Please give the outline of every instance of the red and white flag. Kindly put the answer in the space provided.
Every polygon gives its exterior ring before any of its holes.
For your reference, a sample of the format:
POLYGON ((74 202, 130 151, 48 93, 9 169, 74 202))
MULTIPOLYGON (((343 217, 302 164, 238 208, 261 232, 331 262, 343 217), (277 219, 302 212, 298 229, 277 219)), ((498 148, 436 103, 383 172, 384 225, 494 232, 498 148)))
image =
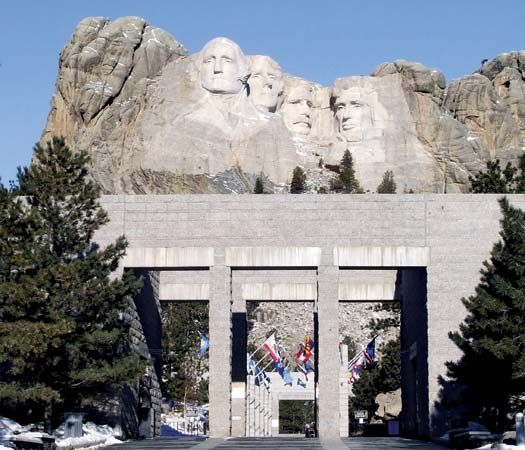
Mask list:
POLYGON ((263 347, 268 353, 274 362, 276 362, 280 361, 279 351, 278 350, 274 334, 273 334, 263 343, 263 347))

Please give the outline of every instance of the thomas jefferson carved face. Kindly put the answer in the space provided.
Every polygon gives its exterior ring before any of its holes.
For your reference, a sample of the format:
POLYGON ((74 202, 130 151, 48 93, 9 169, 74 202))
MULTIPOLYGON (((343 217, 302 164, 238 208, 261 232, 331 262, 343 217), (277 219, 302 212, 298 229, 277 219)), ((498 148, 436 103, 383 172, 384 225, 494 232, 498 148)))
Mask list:
POLYGON ((355 139, 356 132, 363 127, 363 122, 369 111, 369 105, 362 99, 362 95, 359 89, 353 88, 349 88, 334 93, 334 102, 333 104, 335 119, 338 131, 346 138, 351 141, 355 139))
POLYGON ((201 83, 202 87, 212 93, 221 94, 235 94, 240 92, 243 88, 249 73, 246 59, 238 45, 232 41, 226 38, 215 38, 207 43, 204 47, 201 53, 202 57, 201 66, 201 83))
POLYGON ((282 95, 283 83, 283 75, 280 66, 273 60, 266 56, 257 55, 249 58, 251 63, 251 75, 249 79, 250 93, 254 104, 262 109, 272 112, 276 111, 279 95, 282 95))
POLYGON ((305 135, 309 134, 311 130, 311 119, 312 97, 312 87, 306 83, 301 83, 291 87, 287 94, 280 111, 287 128, 294 133, 305 135))

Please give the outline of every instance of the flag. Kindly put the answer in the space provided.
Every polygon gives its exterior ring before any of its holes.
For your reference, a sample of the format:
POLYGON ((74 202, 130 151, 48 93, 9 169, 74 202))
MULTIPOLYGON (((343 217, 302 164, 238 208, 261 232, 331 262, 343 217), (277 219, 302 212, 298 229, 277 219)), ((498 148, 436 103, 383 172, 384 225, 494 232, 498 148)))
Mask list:
POLYGON ((305 364, 311 356, 311 352, 307 353, 305 350, 305 346, 302 344, 300 344, 299 350, 295 355, 295 359, 301 364, 305 364))
POLYGON ((288 385, 292 386, 293 384, 293 379, 290 372, 289 368, 285 366, 283 361, 280 358, 279 361, 274 361, 274 366, 280 375, 286 385, 288 385))
POLYGON ((305 363, 304 367, 307 372, 307 373, 314 372, 315 372, 315 368, 313 362, 310 360, 309 360, 305 363))
POLYGON ((366 360, 367 364, 373 364, 375 361, 375 338, 376 340, 375 336, 367 345, 367 346, 364 352, 364 356, 366 360))
POLYGON ((274 363, 280 361, 280 357, 275 338, 275 334, 272 334, 263 344, 263 346, 268 353, 274 363))
POLYGON ((359 377, 361 370, 372 364, 376 361, 375 352, 375 336, 367 345, 364 349, 359 352, 348 364, 349 376, 348 383, 351 384, 356 381, 359 377))
POLYGON ((361 351, 349 364, 349 375, 348 384, 352 384, 359 379, 361 370, 364 368, 365 362, 364 351, 361 351))
POLYGON ((315 371, 313 363, 311 359, 313 355, 312 351, 314 343, 310 336, 306 336, 304 345, 300 343, 299 350, 295 355, 295 358, 298 364, 299 369, 305 376, 306 381, 308 381, 308 373, 315 371))
POLYGON ((199 358, 202 358, 209 348, 209 339, 207 335, 206 334, 199 331, 200 343, 200 348, 198 352, 198 354, 199 358))
POLYGON ((248 362, 248 372, 255 376, 255 385, 260 386, 261 384, 269 391, 270 389, 271 381, 266 373, 253 358, 250 358, 248 362))
POLYGON ((315 347, 315 343, 311 337, 310 336, 306 336, 305 341, 305 351, 306 351, 311 354, 315 347))

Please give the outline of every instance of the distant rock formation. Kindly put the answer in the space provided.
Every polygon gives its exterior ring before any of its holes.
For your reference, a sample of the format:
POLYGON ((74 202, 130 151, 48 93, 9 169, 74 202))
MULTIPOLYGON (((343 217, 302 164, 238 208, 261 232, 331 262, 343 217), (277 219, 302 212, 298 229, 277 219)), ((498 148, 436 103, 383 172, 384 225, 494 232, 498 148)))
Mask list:
POLYGON ((442 73, 419 64, 400 60, 380 65, 369 77, 348 77, 337 79, 333 87, 327 87, 283 73, 278 63, 266 55, 245 56, 237 44, 226 38, 212 39, 199 53, 189 56, 183 46, 167 32, 151 26, 139 17, 126 17, 112 21, 102 18, 89 18, 82 20, 61 54, 57 86, 42 140, 62 134, 73 149, 88 151, 92 158, 92 175, 106 193, 239 193, 252 191, 256 177, 263 175, 267 191, 286 192, 294 166, 302 166, 309 175, 309 190, 326 189, 346 148, 352 152, 358 178, 364 189, 374 192, 386 170, 393 171, 399 192, 465 192, 468 188, 468 177, 482 169, 488 159, 499 157, 503 162, 514 160, 523 150, 525 131, 525 53, 517 52, 501 55, 483 65, 475 74, 455 80, 447 87, 442 73))

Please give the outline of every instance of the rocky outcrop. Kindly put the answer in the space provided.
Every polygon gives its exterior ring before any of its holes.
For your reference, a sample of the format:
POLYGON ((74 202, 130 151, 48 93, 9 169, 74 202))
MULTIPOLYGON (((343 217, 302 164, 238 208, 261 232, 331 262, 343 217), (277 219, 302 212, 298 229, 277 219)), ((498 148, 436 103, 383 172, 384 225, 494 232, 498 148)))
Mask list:
POLYGON ((504 160, 508 159, 505 153, 511 153, 513 149, 520 147, 519 129, 508 106, 503 102, 490 80, 480 73, 454 80, 450 85, 445 99, 444 106, 458 121, 462 123, 476 136, 480 138, 487 148, 492 158, 499 157, 504 160))
POLYGON ((345 149, 352 152, 358 179, 366 191, 375 191, 385 171, 392 170, 400 192, 462 192, 468 189, 468 178, 483 168, 488 159, 496 157, 511 162, 522 152, 525 129, 524 52, 517 52, 501 55, 483 65, 477 73, 454 81, 447 87, 443 73, 420 64, 399 60, 381 65, 368 77, 339 78, 331 88, 283 73, 278 63, 266 55, 245 56, 238 45, 226 38, 213 39, 199 53, 189 56, 184 48, 173 36, 135 16, 112 21, 102 18, 88 18, 82 21, 61 54, 57 87, 42 140, 46 142, 52 135, 63 135, 71 148, 88 151, 92 158, 91 174, 107 193, 234 193, 251 192, 256 176, 262 176, 269 191, 285 192, 294 167, 301 166, 315 178, 308 183, 309 191, 326 190, 345 149))
POLYGON ((60 69, 50 114, 42 137, 44 141, 55 135, 63 135, 71 147, 88 151, 92 158, 92 174, 107 193, 120 192, 123 174, 129 172, 137 155, 142 149, 137 146, 136 134, 141 114, 148 101, 148 90, 166 64, 187 55, 186 50, 167 32, 149 25, 139 17, 126 17, 111 21, 98 16, 81 21, 71 39, 60 55, 60 69))
POLYGON ((398 419, 402 409, 401 389, 390 392, 378 394, 375 400, 378 405, 375 415, 383 421, 398 419))
POLYGON ((397 73, 401 76, 404 93, 410 109, 411 115, 415 122, 415 136, 433 161, 432 167, 438 172, 439 185, 435 187, 434 192, 463 192, 468 184, 469 175, 476 173, 484 167, 484 161, 490 157, 485 145, 481 143, 477 136, 470 133, 469 129, 457 120, 443 108, 446 86, 445 79, 442 73, 435 69, 430 69, 420 64, 401 60, 391 63, 387 63, 380 66, 373 72, 373 76, 382 77, 397 73))
POLYGON ((492 60, 487 62, 480 68, 478 72, 486 77, 492 82, 497 94, 509 108, 516 123, 520 131, 522 145, 523 144, 525 128, 525 51, 500 54, 492 60))

